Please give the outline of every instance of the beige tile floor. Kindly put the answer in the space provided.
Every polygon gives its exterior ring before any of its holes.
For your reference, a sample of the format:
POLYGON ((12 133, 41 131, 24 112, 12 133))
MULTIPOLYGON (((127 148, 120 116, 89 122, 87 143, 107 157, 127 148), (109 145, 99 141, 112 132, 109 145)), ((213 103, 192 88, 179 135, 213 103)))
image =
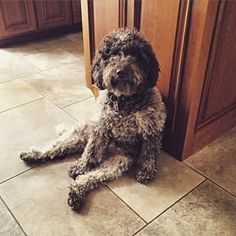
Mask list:
POLYGON ((182 163, 163 152, 160 158, 160 171, 158 179, 148 186, 137 183, 133 178, 132 173, 106 185, 90 194, 81 213, 76 213, 67 206, 68 187, 71 181, 67 175, 67 170, 79 156, 69 157, 63 161, 41 165, 27 166, 18 158, 20 152, 28 149, 32 146, 42 148, 57 138, 56 127, 61 124, 73 126, 79 121, 85 121, 93 118, 96 105, 91 93, 85 86, 82 38, 81 33, 72 33, 61 37, 31 42, 0 49, 0 201, 0 235, 19 236, 23 235, 36 236, 66 235, 70 236, 85 235, 181 235, 235 235, 236 231, 235 221, 236 217, 236 128, 230 131, 182 163))

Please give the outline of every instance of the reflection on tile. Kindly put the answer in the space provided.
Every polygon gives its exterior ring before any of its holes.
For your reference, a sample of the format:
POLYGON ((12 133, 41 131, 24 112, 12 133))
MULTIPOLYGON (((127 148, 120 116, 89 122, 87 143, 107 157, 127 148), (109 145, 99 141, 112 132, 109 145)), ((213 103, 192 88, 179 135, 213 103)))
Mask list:
POLYGON ((83 55, 84 57, 84 52, 82 42, 78 42, 76 43, 72 41, 69 41, 69 42, 62 45, 61 44, 61 48, 62 48, 67 51, 83 60, 84 61, 83 55))
POLYGON ((95 120, 97 112, 96 113, 97 107, 94 96, 90 98, 72 105, 65 108, 64 109, 67 113, 73 116, 76 120, 81 121, 95 120))
POLYGON ((138 234, 138 236, 158 235, 169 236, 177 235, 182 236, 194 236, 198 235, 211 236, 222 236, 220 235, 234 236, 236 231, 236 226, 235 222, 236 216, 236 199, 213 184, 207 181, 199 186, 188 195, 182 199, 175 205, 158 218, 138 234))
POLYGON ((187 167, 186 168, 183 164, 172 158, 166 153, 162 153, 160 157, 160 166, 159 175, 156 181, 148 185, 143 185, 139 183, 132 177, 125 177, 114 182, 109 183, 109 185, 114 192, 122 199, 133 209, 148 222, 161 213, 195 187, 205 179, 187 167))
POLYGON ((76 33, 71 33, 65 36, 65 38, 69 39, 77 43, 78 42, 79 42, 83 41, 83 37, 82 32, 78 32, 76 33))
POLYGON ((42 51, 39 53, 34 54, 27 56, 24 57, 24 59, 28 61, 35 66, 41 69, 42 70, 50 69, 51 68, 61 66, 66 64, 71 63, 79 59, 77 57, 66 51, 62 49, 58 48, 57 49, 53 49, 42 51))
POLYGON ((14 80, 12 81, 11 81, 0 84, 0 112, 7 110, 26 103, 30 102, 43 97, 43 96, 38 93, 34 90, 31 87, 21 80, 14 80))
POLYGON ((44 165, 39 166, 21 175, 16 178, 6 182, 0 186, 0 192, 11 210, 28 235, 68 235, 72 236, 83 235, 131 235, 145 225, 144 222, 124 204, 110 191, 105 187, 102 188, 89 194, 86 204, 80 213, 73 212, 67 204, 67 200, 70 181, 67 175, 67 169, 74 163, 67 159, 67 161, 44 165))
POLYGON ((85 86, 85 80, 84 71, 79 65, 79 61, 74 62, 74 63, 63 66, 29 76, 24 78, 24 80, 31 84, 33 87, 57 105, 61 107, 64 107, 81 100, 88 98, 92 96, 92 92, 85 86))
POLYGON ((55 127, 56 126, 62 123, 70 125, 76 125, 76 122, 68 115, 54 105, 49 102, 42 99, 15 109, 11 110, 5 112, 0 114, 0 142, 1 146, 0 151, 1 162, 0 169, 0 182, 13 176, 25 170, 29 169, 29 166, 25 165, 19 158, 19 154, 23 151, 27 151, 29 148, 34 147, 42 148, 57 138, 55 127))
POLYGON ((5 236, 19 236, 24 235, 22 231, 19 226, 14 219, 4 204, 0 198, 0 200, 0 235, 5 236))
POLYGON ((76 56, 81 57, 83 56, 83 43, 82 38, 77 38, 80 40, 76 41, 72 41, 65 36, 64 37, 54 38, 36 41, 31 44, 36 48, 40 50, 53 49, 61 48, 62 49, 71 53, 76 56))
POLYGON ((33 54, 39 52, 39 50, 31 45, 27 43, 23 43, 25 44, 20 44, 12 45, 5 47, 1 49, 0 48, 0 52, 2 51, 10 53, 13 55, 24 56, 33 54))
POLYGON ((37 48, 39 50, 52 49, 61 48, 61 46, 70 42, 72 42, 72 41, 64 37, 54 37, 52 38, 48 38, 37 40, 33 42, 32 43, 33 47, 37 48))
POLYGON ((25 75, 31 74, 36 72, 40 70, 39 69, 23 58, 12 54, 2 50, 0 50, 0 75, 0 83, 6 81, 15 79, 25 75))
POLYGON ((236 195, 236 128, 233 128, 228 132, 220 137, 186 160, 185 163, 200 172, 207 177, 232 193, 236 195))

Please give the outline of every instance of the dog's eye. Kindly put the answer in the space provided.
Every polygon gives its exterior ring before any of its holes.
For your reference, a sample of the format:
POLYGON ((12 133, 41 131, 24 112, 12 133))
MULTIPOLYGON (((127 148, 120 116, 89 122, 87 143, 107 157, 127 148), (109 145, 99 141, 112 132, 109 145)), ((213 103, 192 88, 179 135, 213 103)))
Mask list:
POLYGON ((129 48, 125 48, 123 51, 123 53, 125 56, 130 55, 134 55, 135 53, 135 51, 133 49, 129 48))

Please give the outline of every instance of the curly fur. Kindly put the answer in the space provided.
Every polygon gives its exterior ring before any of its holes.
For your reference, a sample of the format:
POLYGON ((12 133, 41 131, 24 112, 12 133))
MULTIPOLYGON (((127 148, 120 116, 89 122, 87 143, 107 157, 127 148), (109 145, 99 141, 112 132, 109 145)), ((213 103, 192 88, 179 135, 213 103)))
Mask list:
POLYGON ((119 29, 114 31, 105 37, 96 53, 91 69, 92 76, 96 85, 102 90, 100 101, 102 108, 97 122, 87 124, 74 129, 70 129, 60 136, 57 142, 47 150, 43 151, 31 150, 33 151, 21 153, 20 158, 29 163, 49 160, 61 158, 68 154, 82 153, 81 157, 75 165, 70 168, 69 175, 74 181, 70 189, 68 204, 74 209, 79 211, 88 193, 95 188, 106 181, 114 179, 120 176, 132 166, 136 169, 136 179, 140 182, 145 184, 153 181, 157 173, 158 165, 158 157, 161 147, 162 134, 166 117, 166 111, 160 95, 155 87, 160 69, 150 44, 136 31, 127 29, 119 29))

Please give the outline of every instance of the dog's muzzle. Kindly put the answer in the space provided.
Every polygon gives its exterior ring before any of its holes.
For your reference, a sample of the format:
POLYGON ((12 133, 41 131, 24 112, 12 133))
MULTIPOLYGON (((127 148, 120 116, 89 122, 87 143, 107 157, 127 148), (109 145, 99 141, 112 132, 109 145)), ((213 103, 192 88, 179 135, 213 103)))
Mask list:
POLYGON ((119 68, 115 70, 114 76, 112 76, 111 81, 111 83, 112 87, 117 88, 122 87, 126 84, 131 84, 133 83, 132 79, 133 73, 130 69, 126 68, 119 68))

